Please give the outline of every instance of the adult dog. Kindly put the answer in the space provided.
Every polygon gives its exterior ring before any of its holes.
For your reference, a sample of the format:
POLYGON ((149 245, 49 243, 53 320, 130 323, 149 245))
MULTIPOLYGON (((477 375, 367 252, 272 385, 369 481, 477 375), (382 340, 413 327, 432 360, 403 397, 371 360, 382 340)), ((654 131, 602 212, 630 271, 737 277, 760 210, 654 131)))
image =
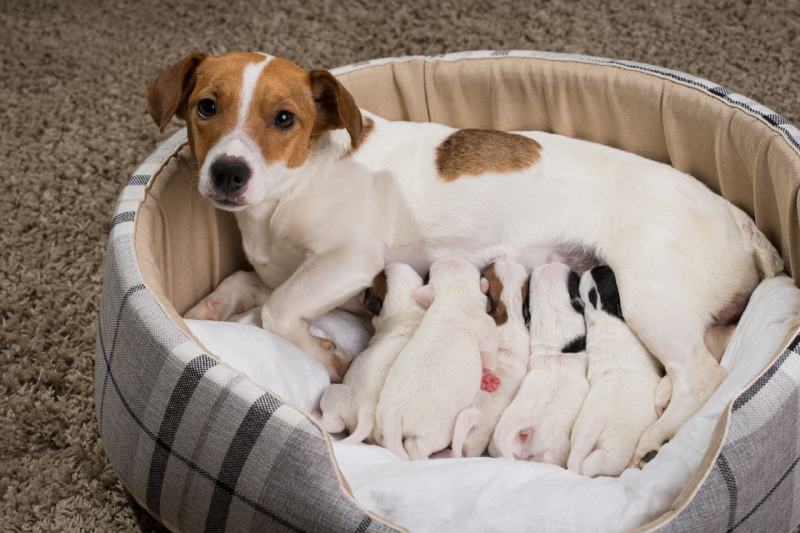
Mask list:
POLYGON ((274 290, 262 308, 263 326, 299 346, 326 366, 334 377, 342 374, 350 359, 309 334, 307 322, 356 296, 390 260, 409 263, 422 272, 436 259, 457 254, 481 268, 502 255, 529 267, 559 259, 580 271, 602 261, 616 272, 622 305, 630 327, 664 366, 674 385, 670 405, 641 438, 634 461, 659 448, 706 400, 726 375, 702 341, 707 327, 728 322, 740 312, 758 281, 782 270, 780 257, 747 215, 691 177, 671 167, 613 148, 543 132, 512 133, 484 130, 455 130, 444 125, 389 121, 359 109, 348 91, 326 70, 306 71, 288 60, 257 53, 230 53, 212 57, 193 52, 162 72, 148 87, 149 112, 162 130, 174 115, 186 120, 190 146, 199 166, 199 191, 217 207, 235 212, 247 257, 264 283, 274 290))

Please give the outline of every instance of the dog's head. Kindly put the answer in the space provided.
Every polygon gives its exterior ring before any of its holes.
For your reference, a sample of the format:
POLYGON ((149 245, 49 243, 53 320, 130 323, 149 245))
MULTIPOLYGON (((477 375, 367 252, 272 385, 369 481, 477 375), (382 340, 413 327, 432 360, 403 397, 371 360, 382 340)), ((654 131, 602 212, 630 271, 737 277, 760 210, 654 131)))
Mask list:
POLYGON ((608 266, 599 266, 583 274, 580 281, 580 294, 586 308, 585 312, 587 323, 591 324, 600 312, 620 320, 624 320, 622 312, 619 292, 614 273, 608 266))
POLYGON ((530 318, 528 296, 528 275, 524 267, 520 264, 508 259, 498 259, 482 272, 483 277, 488 280, 487 303, 487 311, 492 317, 497 325, 503 325, 510 319, 514 322, 528 326, 530 318))
POLYGON ((186 121, 190 146, 199 166, 199 192, 221 209, 238 210, 260 203, 292 179, 292 170, 304 166, 319 138, 328 131, 342 129, 348 132, 353 149, 360 143, 363 125, 361 114, 351 95, 329 72, 322 70, 308 72, 288 60, 257 53, 232 52, 216 56, 192 53, 164 70, 149 84, 147 95, 149 112, 162 131, 174 115, 186 121))

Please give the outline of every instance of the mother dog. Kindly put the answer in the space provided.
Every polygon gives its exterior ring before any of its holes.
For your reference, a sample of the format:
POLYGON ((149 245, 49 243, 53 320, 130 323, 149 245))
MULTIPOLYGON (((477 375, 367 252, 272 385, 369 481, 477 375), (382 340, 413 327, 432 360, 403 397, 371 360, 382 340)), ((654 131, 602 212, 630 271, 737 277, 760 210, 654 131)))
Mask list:
POLYGON ((726 375, 702 342, 707 328, 736 318, 759 279, 777 274, 783 266, 775 250, 744 213, 691 177, 666 165, 609 147, 543 132, 510 133, 485 130, 457 130, 437 124, 390 121, 360 110, 347 90, 327 71, 306 71, 287 60, 256 53, 230 53, 212 57, 193 52, 162 72, 148 87, 149 112, 162 131, 174 115, 186 121, 191 149, 199 166, 199 192, 221 209, 235 212, 247 256, 261 279, 274 290, 263 306, 262 326, 299 346, 326 366, 335 378, 345 370, 350 358, 308 332, 309 321, 357 296, 390 261, 407 262, 422 271, 438 258, 455 255, 466 258, 480 268, 505 255, 531 268, 546 261, 563 261, 581 271, 602 260, 617 274, 622 306, 630 327, 664 366, 673 383, 672 401, 659 419, 643 435, 633 460, 637 462, 660 447, 706 400, 726 375))

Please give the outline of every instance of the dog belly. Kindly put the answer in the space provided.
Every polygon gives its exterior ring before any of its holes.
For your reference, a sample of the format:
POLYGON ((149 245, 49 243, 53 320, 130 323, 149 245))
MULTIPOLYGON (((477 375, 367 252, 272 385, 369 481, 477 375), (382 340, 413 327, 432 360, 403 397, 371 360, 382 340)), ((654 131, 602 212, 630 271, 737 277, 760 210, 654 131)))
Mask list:
POLYGON ((594 250, 587 246, 575 245, 552 245, 535 243, 522 247, 507 245, 501 243, 481 246, 464 242, 459 245, 434 245, 422 243, 415 246, 405 246, 392 249, 386 254, 385 263, 398 262, 409 264, 419 273, 424 274, 436 260, 448 257, 460 257, 468 260, 478 268, 483 268, 501 258, 508 258, 521 263, 528 271, 546 263, 564 263, 580 274, 602 263, 594 250))

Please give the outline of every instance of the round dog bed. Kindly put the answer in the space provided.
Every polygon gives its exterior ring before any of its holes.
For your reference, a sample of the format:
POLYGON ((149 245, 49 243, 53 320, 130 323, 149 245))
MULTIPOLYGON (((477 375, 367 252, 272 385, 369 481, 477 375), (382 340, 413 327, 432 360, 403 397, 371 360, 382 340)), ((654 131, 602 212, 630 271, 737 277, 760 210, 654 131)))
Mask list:
MULTIPOLYGON (((212 208, 198 194, 184 129, 159 146, 134 172, 121 194, 111 225, 98 329, 96 372, 96 405, 100 432, 109 459, 132 496, 171 530, 394 531, 400 527, 359 507, 336 464, 329 437, 308 415, 219 361, 195 339, 180 316, 227 275, 247 266, 233 216, 212 208)), ((800 182, 800 132, 779 115, 716 84, 681 73, 629 62, 580 56, 526 52, 477 52, 442 56, 398 58, 357 63, 334 71, 362 107, 391 119, 440 122, 456 127, 549 131, 603 143, 672 165, 694 176, 750 214, 782 254, 791 276, 800 264, 800 240, 797 199, 800 182)), ((644 531, 790 530, 800 522, 800 445, 800 335, 794 330, 765 370, 725 409, 700 467, 668 512, 642 527, 644 531)))

